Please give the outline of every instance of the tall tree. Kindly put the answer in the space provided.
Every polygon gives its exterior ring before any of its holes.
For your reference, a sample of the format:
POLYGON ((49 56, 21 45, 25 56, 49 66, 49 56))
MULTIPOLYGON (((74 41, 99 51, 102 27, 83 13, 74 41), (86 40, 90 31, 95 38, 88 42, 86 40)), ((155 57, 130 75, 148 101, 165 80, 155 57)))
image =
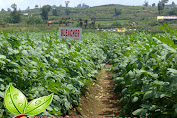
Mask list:
POLYGON ((173 6, 175 6, 175 2, 173 0, 172 5, 173 6))
POLYGON ((166 2, 167 4, 168 0, 163 0, 159 1, 158 6, 158 8, 159 16, 164 9, 165 5, 166 2))
POLYGON ((116 10, 118 9, 114 8, 115 14, 117 16, 122 14, 122 9, 116 10))
POLYGON ((79 4, 78 3, 77 8, 81 8, 82 6, 83 5, 79 4))
POLYGON ((49 5, 45 5, 41 8, 42 12, 40 15, 41 15, 43 20, 48 20, 48 14, 51 8, 51 6, 49 5))
POLYGON ((153 2, 152 7, 155 7, 157 5, 154 3, 153 2))
POLYGON ((38 5, 35 5, 35 8, 38 8, 38 5))
POLYGON ((9 8, 6 9, 8 10, 6 11, 11 12, 11 9, 9 8))
POLYGON ((164 8, 164 2, 163 4, 160 0, 158 4, 158 11, 160 16, 161 12, 164 8))
POLYGON ((87 5, 83 3, 82 6, 82 8, 89 8, 89 5, 87 5))
POLYGON ((142 6, 148 7, 149 6, 148 1, 145 0, 144 3, 144 5, 142 6))
POLYGON ((177 8, 175 7, 173 8, 169 11, 169 15, 177 15, 177 8))
POLYGON ((66 9, 65 12, 66 15, 68 15, 72 12, 71 11, 70 9, 66 9))
POLYGON ((54 8, 52 11, 53 16, 58 16, 58 12, 57 9, 54 8))
POLYGON ((1 11, 4 12, 5 11, 2 7, 1 11))
POLYGON ((167 0, 161 0, 162 3, 167 3, 169 1, 167 0))
POLYGON ((10 14, 11 22, 14 23, 19 23, 21 20, 21 12, 19 11, 17 11, 17 5, 16 4, 12 4, 11 6, 13 9, 13 10, 10 14))
POLYGON ((17 9, 17 5, 15 3, 11 5, 12 10, 13 9, 17 9))

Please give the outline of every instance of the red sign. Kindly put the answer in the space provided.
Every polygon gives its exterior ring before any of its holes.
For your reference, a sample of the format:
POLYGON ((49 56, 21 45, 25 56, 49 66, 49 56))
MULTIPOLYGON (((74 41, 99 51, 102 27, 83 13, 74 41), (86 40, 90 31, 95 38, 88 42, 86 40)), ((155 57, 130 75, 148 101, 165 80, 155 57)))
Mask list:
POLYGON ((78 28, 64 27, 60 27, 59 30, 59 38, 62 39, 66 39, 77 40, 81 40, 82 32, 82 28, 78 28))

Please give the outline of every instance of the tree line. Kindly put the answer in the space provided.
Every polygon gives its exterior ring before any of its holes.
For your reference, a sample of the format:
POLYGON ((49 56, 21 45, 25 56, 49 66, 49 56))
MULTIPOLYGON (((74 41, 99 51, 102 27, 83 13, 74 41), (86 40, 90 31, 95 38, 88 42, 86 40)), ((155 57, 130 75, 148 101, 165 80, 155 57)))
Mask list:
MULTIPOLYGON (((44 5, 41 9, 40 17, 36 18, 38 17, 28 17, 28 19, 26 21, 27 24, 39 24, 48 20, 49 13, 52 9, 52 12, 53 16, 59 16, 60 14, 60 10, 55 7, 51 7, 50 5, 44 5)), ((13 4, 11 6, 12 10, 9 8, 7 9, 9 13, 10 11, 10 16, 5 18, 5 22, 14 23, 18 23, 22 20, 21 15, 22 14, 20 10, 17 10, 17 5, 15 4, 13 4)), ((169 0, 162 0, 157 4, 157 8, 158 12, 159 15, 163 15, 164 13, 165 3, 169 2, 167 1, 169 0)), ((171 8, 169 12, 166 14, 171 15, 177 15, 177 7, 173 7, 175 8, 171 8)), ((118 9, 114 8, 115 16, 118 16, 122 14, 122 9, 118 9)), ((65 14, 68 15, 70 15, 71 11, 69 8, 66 8, 65 10, 65 14)), ((83 5, 79 4, 76 8, 85 7, 90 7, 84 4, 83 5)), ((148 1, 144 1, 144 4, 143 5, 147 7, 148 5, 149 7, 149 5, 148 1)), ((176 3, 172 2, 171 6, 175 6, 175 4, 176 3)), ((154 2, 152 5, 152 7, 155 7, 156 5, 154 2)), ((35 5, 35 8, 38 8, 38 5, 35 5)), ((0 10, 3 12, 6 10, 2 9, 0 10)), ((28 6, 27 10, 31 9, 28 6)))

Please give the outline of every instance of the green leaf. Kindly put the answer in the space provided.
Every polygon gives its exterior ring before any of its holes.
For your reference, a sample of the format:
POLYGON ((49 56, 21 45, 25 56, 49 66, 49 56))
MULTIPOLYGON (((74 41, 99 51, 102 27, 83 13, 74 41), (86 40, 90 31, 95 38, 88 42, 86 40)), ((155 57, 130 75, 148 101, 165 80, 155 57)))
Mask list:
POLYGON ((149 109, 151 111, 153 111, 157 108, 156 105, 152 105, 149 109))
POLYGON ((48 105, 47 110, 52 111, 53 109, 53 108, 49 106, 48 105))
POLYGON ((51 94, 51 95, 38 98, 39 99, 35 99, 28 103, 28 104, 25 110, 25 114, 32 116, 30 115, 36 115, 44 111, 49 105, 52 101, 53 97, 53 94, 51 94))
POLYGON ((8 36, 7 32, 3 30, 2 32, 3 32, 5 38, 8 38, 8 36))
POLYGON ((138 101, 138 97, 134 96, 132 100, 132 103, 134 103, 138 101))
POLYGON ((6 56, 4 55, 0 55, 0 59, 3 58, 1 59, 6 59, 6 56))
POLYGON ((169 73, 173 73, 173 74, 177 75, 177 70, 172 68, 169 68, 167 69, 169 73))
POLYGON ((11 61, 9 66, 15 68, 19 67, 18 63, 12 62, 11 61))
POLYGON ((17 50, 13 50, 14 55, 15 54, 18 54, 20 52, 17 50))
POLYGON ((143 92, 138 91, 133 94, 134 95, 141 95, 145 93, 143 92))
POLYGON ((4 98, 4 93, 0 91, 0 97, 4 98))
MULTIPOLYGON (((5 85, 4 84, 0 84, 0 90, 5 90, 5 85)), ((3 95, 4 95, 4 94, 3 93, 3 95)))
POLYGON ((28 54, 27 50, 23 50, 22 53, 23 55, 28 56, 28 54))
POLYGON ((126 88, 124 88, 121 93, 122 97, 123 96, 128 92, 128 89, 126 88))
POLYGON ((6 64, 5 61, 0 60, 0 64, 6 64))
POLYGON ((4 103, 6 107, 11 113, 16 114, 23 114, 24 112, 24 110, 27 104, 27 100, 24 94, 20 91, 11 85, 10 85, 7 90, 6 90, 4 99, 4 103))
POLYGON ((58 97, 60 96, 54 95, 54 99, 58 101, 62 100, 58 97))
POLYGON ((53 58, 53 60, 55 63, 59 63, 59 60, 57 58, 53 58))
POLYGON ((146 115, 144 114, 148 111, 145 109, 141 108, 136 110, 131 114, 136 115, 141 115, 139 116, 146 115))
POLYGON ((153 95, 153 91, 148 91, 144 94, 143 99, 145 100, 151 98, 153 95))
POLYGON ((177 108, 175 108, 175 114, 177 114, 177 108))
POLYGON ((28 70, 27 72, 24 68, 22 71, 22 72, 26 77, 28 74, 28 70))
POLYGON ((136 115, 140 115, 141 113, 144 109, 140 108, 142 109, 138 109, 136 110, 131 114, 136 115))
POLYGON ((168 53, 166 56, 166 60, 167 60, 171 57, 172 57, 174 53, 168 53))
POLYGON ((177 108, 177 104, 174 104, 173 107, 174 109, 177 108))

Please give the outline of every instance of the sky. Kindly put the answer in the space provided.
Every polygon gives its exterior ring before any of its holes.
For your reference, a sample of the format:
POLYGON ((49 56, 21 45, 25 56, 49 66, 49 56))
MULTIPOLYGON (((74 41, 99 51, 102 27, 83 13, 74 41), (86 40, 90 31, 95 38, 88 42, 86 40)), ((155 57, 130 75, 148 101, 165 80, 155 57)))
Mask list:
MULTIPOLYGON (((69 6, 70 7, 75 7, 79 4, 85 3, 86 4, 92 7, 95 6, 103 5, 108 4, 116 4, 127 5, 138 6, 143 5, 145 0, 5 0, 0 0, 0 9, 5 8, 3 9, 7 10, 7 8, 11 8, 11 6, 13 3, 17 4, 17 8, 23 10, 25 10, 29 5, 30 9, 33 9, 34 8, 36 4, 40 6, 39 7, 47 4, 50 5, 54 5, 58 6, 60 5, 65 6, 65 1, 70 1, 69 6)), ((148 1, 149 5, 152 5, 152 3, 156 3, 157 4, 159 0, 147 0, 145 1, 148 1)), ((171 4, 172 2, 173 1, 177 4, 177 0, 173 0, 169 0, 168 4, 171 4)))

